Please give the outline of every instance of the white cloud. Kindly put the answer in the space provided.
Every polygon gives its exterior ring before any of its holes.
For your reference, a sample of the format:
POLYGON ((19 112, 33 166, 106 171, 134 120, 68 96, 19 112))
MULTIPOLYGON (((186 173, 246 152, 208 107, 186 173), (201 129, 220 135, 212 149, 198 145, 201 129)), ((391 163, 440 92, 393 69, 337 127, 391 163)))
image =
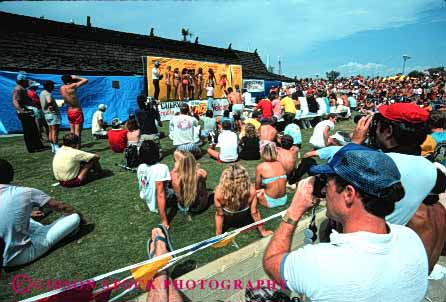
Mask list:
POLYGON ((391 73, 394 69, 393 67, 390 67, 383 64, 375 63, 370 62, 365 64, 356 62, 349 62, 342 65, 337 66, 335 69, 345 76, 361 74, 364 75, 373 75, 371 76, 379 75, 383 75, 387 73, 391 73))

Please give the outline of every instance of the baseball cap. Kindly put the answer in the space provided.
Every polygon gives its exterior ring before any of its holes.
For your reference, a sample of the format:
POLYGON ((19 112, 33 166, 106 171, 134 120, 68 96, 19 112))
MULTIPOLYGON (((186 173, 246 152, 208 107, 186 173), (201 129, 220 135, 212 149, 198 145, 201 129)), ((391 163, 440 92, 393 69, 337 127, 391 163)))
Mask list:
POLYGON ((113 118, 111 122, 112 126, 117 126, 121 124, 121 120, 120 122, 119 118, 113 118))
POLYGON ((396 103, 389 105, 381 105, 378 109, 379 113, 385 118, 392 121, 399 122, 403 122, 415 124, 420 123, 424 123, 428 121, 429 117, 429 113, 425 110, 412 103, 396 103))
POLYGON ((107 106, 104 104, 100 104, 98 107, 99 110, 103 110, 107 109, 107 106))
POLYGON ((357 188, 368 194, 379 198, 385 189, 401 181, 401 176, 396 165, 389 156, 382 152, 373 150, 361 145, 350 143, 345 146, 338 151, 327 164, 312 166, 309 171, 311 175, 326 174, 338 175, 343 179, 357 188))
POLYGON ((17 81, 26 80, 27 78, 27 77, 26 73, 22 72, 21 72, 17 74, 17 81))
POLYGON ((40 87, 40 84, 38 82, 34 81, 30 81, 29 86, 30 87, 40 87))

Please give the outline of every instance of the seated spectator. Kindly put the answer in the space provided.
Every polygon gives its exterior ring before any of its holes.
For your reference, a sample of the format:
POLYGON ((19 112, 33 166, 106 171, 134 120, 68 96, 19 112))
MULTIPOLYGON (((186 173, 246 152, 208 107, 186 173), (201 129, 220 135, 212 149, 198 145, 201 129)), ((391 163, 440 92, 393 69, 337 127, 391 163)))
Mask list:
POLYGON ((337 145, 334 139, 329 137, 329 132, 335 128, 335 124, 337 119, 336 114, 329 114, 327 119, 320 122, 316 125, 311 136, 309 141, 312 146, 316 149, 323 148, 332 145, 337 145))
POLYGON ((224 110, 223 115, 220 120, 220 125, 219 123, 221 130, 224 121, 228 121, 230 124, 230 130, 234 130, 234 119, 230 117, 230 113, 229 110, 224 110))
POLYGON ((290 135, 285 135, 280 138, 280 147, 277 147, 278 156, 277 159, 282 165, 286 172, 287 176, 289 176, 292 171, 296 168, 296 163, 297 155, 299 151, 299 148, 293 145, 293 139, 290 135))
POLYGON ((246 134, 240 139, 239 148, 239 158, 245 160, 256 160, 260 159, 259 143, 259 139, 256 131, 254 125, 248 123, 245 127, 246 134))
POLYGON ((193 153, 196 158, 202 153, 198 146, 195 142, 195 129, 198 125, 198 120, 193 117, 189 115, 189 107, 187 103, 182 103, 180 106, 180 114, 173 116, 169 124, 169 137, 173 140, 173 144, 177 150, 186 151, 193 153))
POLYGON ((97 139, 102 139, 107 138, 107 134, 106 127, 104 119, 104 113, 106 109, 107 108, 105 104, 100 104, 97 111, 93 114, 92 123, 92 129, 91 127, 92 135, 97 139))
POLYGON ((286 171, 283 166, 282 163, 277 160, 278 156, 278 152, 275 143, 268 142, 264 147, 260 149, 261 155, 264 162, 260 164, 256 167, 256 189, 260 204, 266 207, 272 208, 285 205, 287 201, 286 188, 287 178, 286 171))
POLYGON ((278 132, 276 128, 274 126, 274 121, 273 119, 270 119, 266 120, 262 120, 262 122, 260 128, 260 140, 261 144, 264 142, 275 142, 277 137, 278 132))
POLYGON ((269 98, 266 98, 259 101, 255 108, 255 110, 260 110, 262 113, 261 119, 270 119, 273 115, 273 106, 271 101, 274 100, 275 96, 270 94, 269 98))
POLYGON ((166 193, 168 183, 171 179, 169 169, 167 165, 160 163, 159 149, 157 143, 151 140, 146 140, 141 143, 139 154, 141 164, 138 166, 137 173, 138 182, 140 194, 140 198, 144 200, 147 206, 151 212, 158 213, 164 226, 170 228, 167 216, 167 207, 174 205, 175 199, 168 199, 166 193))
MULTIPOLYGON (((244 167, 238 164, 234 164, 224 169, 221 175, 219 183, 215 188, 214 201, 214 205, 216 209, 215 220, 216 234, 218 235, 227 231, 231 228, 239 228, 250 224, 261 219, 261 215, 257 208, 256 188, 251 184, 248 172, 244 167)), ((258 230, 262 237, 273 233, 265 229, 264 225, 259 225, 258 230)))
POLYGON ((198 213, 208 208, 209 204, 208 199, 208 194, 206 187, 207 172, 203 169, 199 168, 194 156, 189 152, 183 151, 175 151, 174 153, 175 165, 173 169, 170 173, 173 190, 177 200, 177 204, 180 211, 185 214, 194 213, 198 213))
POLYGON ((43 192, 33 188, 22 187, 11 185, 14 174, 14 170, 11 164, 7 160, 0 159, 0 194, 1 198, 0 207, 0 236, 5 242, 5 247, 2 256, 3 261, 0 265, 4 267, 9 267, 27 264, 37 259, 46 253, 64 238, 77 232, 80 224, 83 220, 81 215, 69 205, 58 201, 52 198, 43 192), (33 207, 47 207, 53 211, 61 213, 63 216, 48 225, 43 225, 31 218, 45 215, 40 211, 32 211, 33 207))
POLYGON ((297 122, 294 118, 294 115, 286 114, 284 116, 285 128, 283 134, 291 136, 293 140, 292 144, 300 148, 302 143, 302 138, 300 128, 297 124, 297 122))
POLYGON ((137 123, 136 119, 132 118, 131 120, 130 117, 126 124, 127 131, 127 145, 137 145, 139 144, 140 136, 140 130, 137 123))
POLYGON ((140 95, 137 100, 139 109, 135 111, 135 115, 140 131, 140 142, 147 140, 151 140, 155 142, 158 146, 160 154, 160 158, 162 158, 162 152, 160 142, 160 138, 161 134, 158 130, 157 124, 162 128, 162 124, 159 112, 155 100, 154 104, 153 102, 147 103, 147 99, 145 95, 140 95))
POLYGON ((55 155, 53 159, 53 172, 56 180, 58 180, 61 186, 68 187, 75 187, 83 185, 86 182, 88 174, 90 170, 94 171, 99 177, 103 175, 103 171, 99 162, 99 155, 78 150, 80 142, 79 137, 72 133, 68 133, 63 138, 63 145, 55 155))
POLYGON ((208 139, 211 144, 213 141, 212 137, 214 137, 217 126, 216 125, 216 120, 213 116, 213 111, 211 110, 207 110, 205 116, 201 116, 200 119, 203 123, 203 128, 200 135, 203 142, 207 139, 208 139))
POLYGON ((286 214, 265 251, 263 265, 266 272, 274 281, 285 280, 286 286, 292 291, 306 296, 307 300, 316 301, 326 300, 347 302, 354 301, 423 301, 428 287, 428 262, 422 242, 415 232, 404 226, 386 223, 385 217, 394 211, 395 205, 405 194, 398 169, 390 157, 381 152, 349 150, 350 143, 343 152, 339 151, 328 164, 314 167, 312 173, 321 175, 326 184, 321 193, 326 195, 327 207, 327 215, 343 225, 344 234, 332 233, 330 243, 310 244, 290 252, 291 241, 297 225, 306 211, 310 211, 316 204, 314 188, 315 184, 314 177, 300 181, 292 202, 286 214), (348 288, 348 296, 344 291, 348 288))
POLYGON ((296 110, 297 100, 294 100, 287 95, 286 95, 281 99, 280 104, 280 105, 284 107, 284 112, 285 116, 286 114, 290 115, 294 117, 296 114, 297 108, 296 110))
POLYGON ((112 151, 118 153, 123 153, 127 146, 127 138, 128 130, 124 129, 121 128, 121 121, 117 118, 116 118, 112 120, 112 129, 108 131, 107 135, 108 137, 108 141, 112 151))
POLYGON ((245 128, 247 124, 251 124, 254 125, 256 132, 259 133, 260 128, 261 124, 260 121, 261 113, 258 111, 254 111, 251 116, 253 117, 249 118, 248 118, 243 121, 243 123, 240 134, 240 137, 243 137, 245 134, 245 128))
POLYGON ((428 123, 431 133, 432 138, 434 139, 437 144, 446 142, 446 130, 445 132, 446 124, 446 112, 442 111, 435 111, 430 114, 429 122, 428 123))
POLYGON ((221 162, 228 163, 237 161, 238 157, 238 149, 237 151, 238 142, 237 141, 238 139, 236 134, 230 130, 231 125, 229 121, 225 120, 222 125, 224 130, 218 135, 218 141, 217 145, 212 144, 208 151, 209 156, 221 162), (220 152, 216 151, 215 147, 220 147, 220 152))

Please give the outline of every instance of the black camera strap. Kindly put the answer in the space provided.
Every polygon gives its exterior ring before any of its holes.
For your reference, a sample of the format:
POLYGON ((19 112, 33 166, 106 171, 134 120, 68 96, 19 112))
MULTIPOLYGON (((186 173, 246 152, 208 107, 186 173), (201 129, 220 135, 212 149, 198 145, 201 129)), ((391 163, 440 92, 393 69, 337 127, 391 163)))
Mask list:
POLYGON ((308 227, 304 232, 304 245, 311 244, 313 244, 317 239, 317 232, 318 230, 316 224, 316 207, 315 205, 312 209, 312 217, 310 223, 308 227))

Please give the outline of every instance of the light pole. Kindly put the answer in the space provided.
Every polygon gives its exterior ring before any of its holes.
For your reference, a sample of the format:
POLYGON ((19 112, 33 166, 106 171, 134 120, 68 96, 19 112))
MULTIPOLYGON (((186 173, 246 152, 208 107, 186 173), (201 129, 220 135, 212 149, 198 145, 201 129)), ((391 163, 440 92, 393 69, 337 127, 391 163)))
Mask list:
POLYGON ((404 75, 405 68, 406 62, 408 59, 411 59, 411 57, 405 54, 405 55, 402 56, 403 60, 402 74, 404 75))

